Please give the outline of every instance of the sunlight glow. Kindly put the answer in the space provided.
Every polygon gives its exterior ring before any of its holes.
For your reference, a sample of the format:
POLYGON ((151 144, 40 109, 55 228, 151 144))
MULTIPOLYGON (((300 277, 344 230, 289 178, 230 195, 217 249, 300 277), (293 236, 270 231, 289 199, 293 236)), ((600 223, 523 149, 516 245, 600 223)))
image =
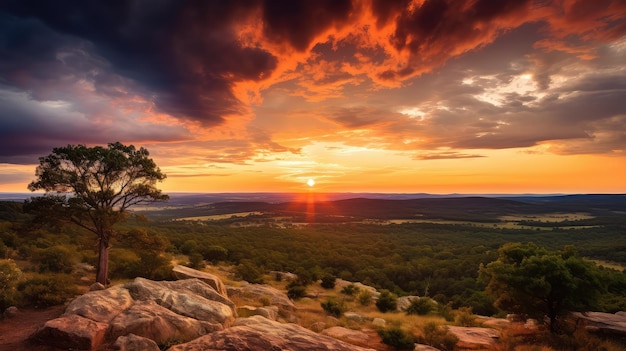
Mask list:
POLYGON ((307 184, 309 187, 313 187, 315 184, 315 180, 310 178, 307 180, 307 184))

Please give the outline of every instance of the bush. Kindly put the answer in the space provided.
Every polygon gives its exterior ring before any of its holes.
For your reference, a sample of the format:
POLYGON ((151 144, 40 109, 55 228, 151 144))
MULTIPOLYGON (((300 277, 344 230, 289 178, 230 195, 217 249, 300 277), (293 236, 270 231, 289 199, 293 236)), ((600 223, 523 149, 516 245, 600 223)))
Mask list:
POLYGON ((399 328, 395 327, 390 327, 392 328, 378 330, 378 333, 381 338, 383 343, 398 349, 406 349, 413 350, 415 346, 416 339, 411 335, 407 335, 404 331, 399 328))
POLYGON ((188 255, 189 261, 189 267, 192 268, 196 269, 200 269, 205 267, 204 260, 203 256, 201 254, 197 253, 192 253, 188 255))
POLYGON ((326 275, 321 278, 321 286, 325 289, 333 289, 335 286, 336 281, 336 277, 331 275, 326 275))
POLYGON ((76 296, 79 292, 76 286, 69 275, 65 274, 48 274, 46 275, 36 275, 18 284, 17 289, 21 294, 25 304, 35 307, 45 307, 63 304, 68 300, 76 296))
POLYGON ((37 260, 39 263, 39 272, 42 273, 50 272, 59 273, 71 273, 74 264, 77 263, 77 259, 74 254, 75 250, 60 245, 56 245, 39 251, 37 255, 37 260))
POLYGON ((458 312, 455 319, 455 323, 460 326, 469 327, 475 326, 476 325, 475 321, 476 317, 473 313, 471 307, 462 307, 458 309, 458 312))
POLYGON ((297 281, 293 281, 287 285, 287 295, 290 299, 295 300, 299 299, 305 296, 306 294, 306 286, 297 281))
POLYGON ((341 290, 341 293, 350 296, 352 296, 359 292, 360 290, 358 287, 353 284, 350 284, 346 286, 341 290))
POLYGON ((17 266, 13 260, 0 260, 0 312, 9 306, 17 304, 18 300, 15 292, 15 288, 22 274, 21 270, 17 266))
POLYGON ((429 322, 424 325, 423 330, 423 337, 417 341, 421 343, 437 348, 441 350, 453 350, 455 345, 458 341, 458 338, 452 334, 448 333, 448 327, 440 325, 434 322, 429 322))
POLYGON ((397 297, 388 290, 382 290, 380 296, 376 302, 376 306, 380 312, 384 313, 390 311, 395 311, 397 308, 397 297))
POLYGON ((242 280, 246 281, 250 283, 263 283, 264 281, 261 273, 251 260, 243 259, 239 265, 235 269, 235 274, 242 280))
POLYGON ((369 306, 372 302, 373 299, 372 294, 371 292, 364 290, 360 292, 359 292, 357 296, 357 299, 359 303, 363 306, 369 306))
POLYGON ((345 312, 347 308, 344 302, 343 301, 339 302, 331 298, 330 298, 323 302, 321 304, 322 309, 323 308, 325 312, 333 316, 338 318, 345 312))
POLYGON ((420 315, 427 315, 436 307, 436 303, 431 299, 427 297, 423 297, 421 298, 413 299, 410 304, 406 311, 407 314, 420 315))

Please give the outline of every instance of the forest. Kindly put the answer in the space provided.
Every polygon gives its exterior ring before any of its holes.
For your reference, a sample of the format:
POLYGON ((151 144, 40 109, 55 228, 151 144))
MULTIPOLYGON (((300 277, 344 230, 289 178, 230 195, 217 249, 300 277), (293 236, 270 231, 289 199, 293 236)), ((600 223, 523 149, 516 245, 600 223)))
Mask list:
MULTIPOLYGON (((173 259, 194 267, 206 264, 230 266, 239 277, 252 282, 274 279, 267 273, 271 271, 293 272, 301 277, 305 288, 320 278, 331 276, 388 290, 399 296, 407 295, 428 296, 440 303, 449 304, 454 308, 471 307, 476 314, 495 315, 504 313, 494 306, 494 298, 486 292, 487 281, 479 276, 480 269, 497 259, 499 248, 508 243, 532 243, 550 250, 560 250, 567 246, 573 246, 585 260, 596 263, 595 273, 605 285, 598 300, 597 311, 613 312, 626 309, 626 239, 623 226, 613 218, 597 225, 565 226, 555 223, 549 227, 507 227, 460 221, 456 224, 431 222, 370 223, 366 221, 338 223, 312 223, 297 225, 284 225, 269 217, 252 214, 244 217, 229 216, 215 220, 172 220, 146 212, 133 214, 129 219, 116 226, 110 250, 109 279, 122 280, 141 276, 153 279, 168 279, 173 259)), ((81 284, 93 282, 93 277, 77 275, 75 267, 82 264, 97 265, 97 242, 92 233, 61 223, 39 222, 36 217, 23 213, 21 202, 0 202, 0 254, 18 264, 22 277, 10 293, 6 289, 0 296, 0 308, 13 304, 43 306, 57 303, 80 290, 81 284)), ((197 206, 190 206, 189 214, 197 215, 197 206)), ((178 215, 185 216, 184 211, 178 208, 178 215)))

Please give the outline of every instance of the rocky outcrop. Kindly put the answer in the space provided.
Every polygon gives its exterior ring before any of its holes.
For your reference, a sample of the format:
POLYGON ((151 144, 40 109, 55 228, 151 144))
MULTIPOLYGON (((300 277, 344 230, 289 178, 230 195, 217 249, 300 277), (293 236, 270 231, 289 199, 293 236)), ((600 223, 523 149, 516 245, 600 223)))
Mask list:
POLYGON ((588 331, 609 336, 626 337, 626 312, 621 311, 614 314, 598 312, 574 313, 573 316, 582 322, 588 331))
POLYGON ((359 351, 374 350, 357 346, 326 336, 318 334, 295 324, 285 324, 269 320, 259 316, 254 316, 249 318, 239 319, 235 322, 234 326, 225 330, 209 334, 184 344, 172 346, 168 351, 207 351, 230 350, 264 351, 269 350, 298 351, 310 350, 329 351, 359 351))
POLYGON ((369 286, 359 282, 352 282, 341 279, 337 279, 335 285, 337 288, 342 289, 347 286, 349 285, 353 285, 358 288, 359 288, 360 291, 364 291, 369 292, 376 300, 380 295, 380 294, 376 289, 376 288, 369 286))
POLYGON ((413 300, 418 300, 421 298, 418 296, 401 296, 403 297, 398 297, 397 302, 397 310, 400 311, 406 311, 411 304, 413 300))
POLYGON ((275 306, 258 307, 250 306, 241 306, 237 308, 237 315, 244 318, 253 316, 257 315, 272 320, 277 320, 278 314, 278 308, 275 306))
POLYGON ((165 281, 157 282, 142 278, 137 278, 132 282, 102 290, 91 291, 75 299, 70 303, 61 317, 49 321, 37 330, 32 337, 34 341, 64 349, 89 350, 98 348, 105 344, 119 343, 121 347, 132 350, 139 337, 150 339, 157 345, 167 345, 174 341, 185 342, 228 327, 233 323, 236 317, 235 304, 227 298, 225 287, 220 293, 212 286, 223 287, 221 281, 209 284, 197 278, 174 281, 165 281), (123 339, 131 334, 136 335, 129 339, 123 339))
POLYGON ((354 330, 343 327, 337 326, 322 330, 321 334, 330 336, 336 339, 342 340, 347 342, 351 344, 367 344, 370 338, 368 334, 362 331, 358 330, 354 330))
POLYGON ((479 350, 492 348, 500 337, 500 332, 494 329, 489 328, 471 327, 449 326, 448 329, 450 333, 456 336, 459 340, 456 345, 457 348, 467 350, 479 350))
POLYGON ((133 334, 132 333, 126 336, 121 336, 115 341, 114 345, 114 349, 121 351, 161 351, 157 344, 153 340, 133 334))
POLYGON ((224 297, 227 297, 227 290, 221 279, 214 275, 209 273, 200 271, 184 266, 180 265, 176 265, 172 271, 175 277, 180 280, 184 279, 195 278, 200 280, 204 282, 213 288, 213 289, 224 297))
POLYGON ((243 301, 257 302, 266 300, 269 304, 269 305, 278 307, 278 311, 279 315, 289 321, 293 320, 296 307, 290 299, 282 292, 268 285, 258 284, 247 284, 240 287, 228 287, 228 295, 232 297, 237 297, 243 301))

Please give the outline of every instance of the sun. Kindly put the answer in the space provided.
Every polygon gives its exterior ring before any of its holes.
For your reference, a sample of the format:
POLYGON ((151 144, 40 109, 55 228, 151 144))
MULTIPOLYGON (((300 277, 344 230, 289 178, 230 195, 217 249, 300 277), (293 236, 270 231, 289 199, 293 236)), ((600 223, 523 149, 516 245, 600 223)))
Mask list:
POLYGON ((313 187, 315 184, 315 180, 311 178, 309 178, 306 183, 309 187, 313 187))

